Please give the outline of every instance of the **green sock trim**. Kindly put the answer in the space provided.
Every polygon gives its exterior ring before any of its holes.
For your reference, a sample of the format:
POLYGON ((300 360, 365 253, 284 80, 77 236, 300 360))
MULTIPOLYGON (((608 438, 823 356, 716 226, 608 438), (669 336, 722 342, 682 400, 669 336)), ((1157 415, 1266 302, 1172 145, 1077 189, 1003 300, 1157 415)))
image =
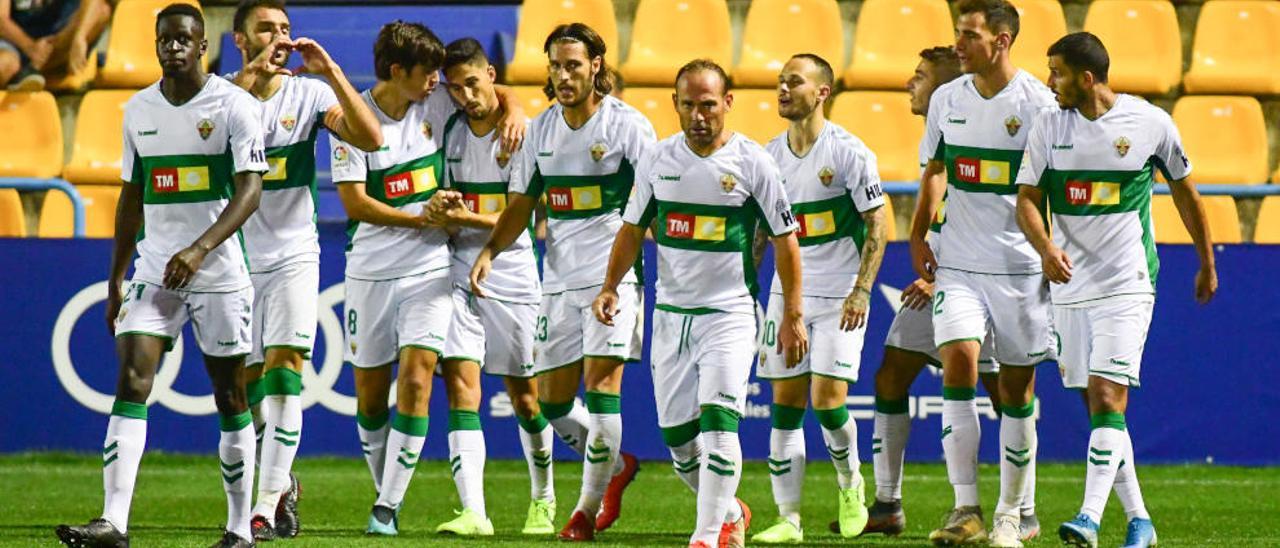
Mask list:
POLYGON ((249 406, 256 406, 264 399, 266 394, 264 388, 262 379, 247 382, 245 388, 247 401, 249 406))
POLYGON ((147 408, 146 404, 115 400, 112 406, 111 415, 142 420, 147 420, 147 408))
POLYGON ((248 410, 236 415, 227 415, 219 414, 219 425, 222 432, 233 432, 238 431, 252 424, 252 413, 248 410))
POLYGON ((701 415, 699 421, 699 425, 702 432, 710 432, 714 431, 729 432, 737 432, 739 424, 740 416, 737 412, 718 405, 704 405, 701 409, 701 415))
POLYGON ((679 447, 695 439, 701 433, 700 423, 700 419, 695 419, 686 423, 671 427, 662 427, 661 431, 664 442, 668 447, 679 447))
POLYGON ((1033 397, 1031 401, 1024 406, 1020 406, 1000 405, 1000 413, 1004 416, 1021 419, 1029 418, 1034 414, 1036 399, 1033 397))
POLYGON ((356 415, 356 419, 359 425, 366 430, 374 431, 382 428, 388 421, 390 417, 389 411, 383 413, 375 416, 367 416, 357 411, 356 415))
POLYGON ((415 416, 404 414, 397 412, 392 422, 392 429, 411 436, 418 436, 425 437, 428 430, 428 416, 415 416))
POLYGON ((841 428, 848 422, 849 418, 848 410, 846 406, 841 406, 833 409, 815 409, 815 413, 822 427, 827 430, 836 430, 841 428))
POLYGON ((587 391, 584 395, 585 404, 589 413, 596 414, 620 414, 620 395, 608 393, 591 391, 587 391))
POLYGON ((525 431, 531 434, 535 434, 541 432, 549 425, 549 421, 541 412, 528 418, 526 418, 516 415, 517 420, 521 428, 525 431))
POLYGON ((976 393, 976 388, 972 387, 953 387, 943 386, 942 390, 943 400, 961 401, 974 400, 976 393))
POLYGON ((802 428, 805 411, 805 409, 773 403, 771 407, 771 412, 772 428, 782 430, 794 430, 802 428))
POLYGON ((1105 413, 1092 414, 1090 420, 1092 429, 1105 428, 1111 428, 1122 431, 1126 431, 1127 427, 1124 413, 1109 412, 1105 413))
MULTIPOLYGON (((287 367, 275 367, 266 372, 259 385, 258 390, 266 395, 300 395, 302 389, 301 374, 287 367)), ((259 395, 259 401, 264 396, 259 395)))
POLYGON ((448 415, 448 432, 456 431, 477 430, 481 430, 481 422, 480 417, 477 411, 465 410, 456 410, 450 409, 448 415))
POLYGON ((571 412, 574 405, 573 401, 562 403, 556 403, 539 400, 539 405, 543 415, 549 421, 558 419, 567 415, 571 412))
POLYGON ((880 413, 885 414, 907 414, 909 411, 909 399, 893 400, 881 398, 877 396, 875 399, 875 410, 880 413))

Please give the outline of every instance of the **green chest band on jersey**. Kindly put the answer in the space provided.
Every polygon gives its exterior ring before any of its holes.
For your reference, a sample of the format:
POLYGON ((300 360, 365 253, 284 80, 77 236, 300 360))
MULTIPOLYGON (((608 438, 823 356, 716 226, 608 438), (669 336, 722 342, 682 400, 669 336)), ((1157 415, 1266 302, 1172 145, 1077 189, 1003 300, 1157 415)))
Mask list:
POLYGON ((943 147, 947 173, 948 184, 966 192, 1008 195, 1018 193, 1014 182, 1022 160, 1023 150, 1004 150, 962 146, 944 143, 943 147))
POLYGON ((847 195, 843 194, 832 198, 810 202, 792 203, 792 210, 799 225, 797 235, 800 247, 819 245, 836 241, 844 238, 852 238, 860 250, 865 239, 867 228, 861 216, 855 209, 852 199, 847 195))
POLYGON ((144 185, 144 203, 149 205, 162 204, 197 203, 229 199, 233 193, 233 162, 230 152, 213 155, 179 155, 144 157, 136 156, 133 181, 144 185))
POLYGON ((533 174, 526 195, 536 196, 545 193, 547 201, 548 217, 557 220, 580 219, 595 217, 613 211, 619 211, 624 208, 634 183, 634 171, 630 163, 624 159, 615 173, 599 175, 543 175, 540 170, 533 174))
POLYGON ((451 181, 452 188, 463 194, 463 204, 471 213, 486 214, 501 213, 507 207, 507 182, 475 182, 451 181))
POLYGON ((1048 168, 1042 175, 1039 186, 1046 192, 1051 212, 1057 215, 1088 216, 1137 211, 1149 204, 1154 181, 1152 168, 1149 162, 1140 171, 1053 170, 1048 168))
POLYGON ((659 245, 685 250, 715 252, 741 252, 749 250, 756 225, 756 217, 753 209, 743 206, 728 206, 672 202, 657 200, 655 238, 659 245))
POLYGON ((439 150, 429 155, 379 170, 369 170, 366 179, 366 194, 380 202, 396 207, 411 203, 428 201, 439 188, 443 164, 443 154, 439 150))
POLYGON ((263 177, 263 191, 269 191, 301 187, 314 187, 316 183, 315 139, 318 126, 315 127, 307 139, 287 145, 268 148, 266 153, 269 170, 263 177))

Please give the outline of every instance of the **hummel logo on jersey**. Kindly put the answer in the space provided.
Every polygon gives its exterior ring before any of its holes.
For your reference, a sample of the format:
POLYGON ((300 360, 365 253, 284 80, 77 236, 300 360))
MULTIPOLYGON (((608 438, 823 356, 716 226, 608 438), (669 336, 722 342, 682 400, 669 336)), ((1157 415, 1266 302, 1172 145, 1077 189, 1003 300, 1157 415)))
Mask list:
POLYGON ((1010 185, 1010 162, 989 160, 974 158, 958 157, 955 161, 955 168, 956 178, 963 182, 970 183, 1010 185))
POLYGON ((153 136, 158 134, 158 129, 152 129, 150 130, 142 130, 138 131, 138 136, 153 136))
POLYGON ((727 394, 722 392, 718 392, 717 397, 730 402, 736 402, 737 398, 735 396, 727 394))
POLYGON ((210 119, 206 118, 200 120, 196 126, 199 134, 202 140, 207 140, 212 133, 215 127, 213 123, 210 119))
POLYGON ((234 346, 238 343, 234 340, 230 340, 232 341, 216 341, 219 346, 229 347, 234 346))
POLYGON ((446 162, 449 163, 461 163, 463 160, 460 158, 446 158, 446 162))
POLYGON ((553 151, 541 151, 537 152, 537 157, 545 157, 549 158, 553 156, 553 151))
POLYGON ((1022 126, 1022 121, 1016 115, 1012 115, 1004 121, 1004 123, 1006 130, 1010 137, 1016 136, 1022 126))
POLYGON ((1109 360, 1111 364, 1116 365, 1123 366, 1127 366, 1132 365, 1128 361, 1120 360, 1114 358, 1110 358, 1109 360))
POLYGON ((627 344, 625 343, 613 343, 611 342, 606 344, 610 348, 622 348, 627 346, 627 344))
POLYGON ((835 366, 843 368, 852 368, 853 364, 852 363, 844 362, 837 360, 835 361, 834 362, 835 366))
POLYGON ((952 124, 963 125, 967 123, 967 120, 962 118, 947 118, 947 122, 952 124))
POLYGON ((658 175, 658 180, 669 181, 680 181, 682 176, 678 175, 658 175))
POLYGON ((723 241, 725 237, 725 217, 695 215, 678 213, 669 213, 665 221, 666 227, 665 231, 666 236, 677 239, 686 239, 708 241, 723 241))
POLYGON ((209 180, 209 169, 205 165, 195 167, 180 167, 156 168, 152 170, 151 175, 152 191, 158 193, 167 193, 206 190, 210 189, 209 180))
POLYGON ((1126 156, 1130 148, 1130 141, 1126 137, 1122 136, 1115 140, 1113 144, 1117 153, 1122 157, 1126 156))
POLYGON ((878 182, 877 182, 870 185, 865 188, 865 193, 867 201, 873 200, 879 197, 883 194, 882 188, 878 182))
POLYGON ((295 337, 302 339, 310 339, 311 337, 310 335, 298 332, 295 332, 295 337))
POLYGON ((1120 183, 1108 182, 1067 181, 1065 185, 1066 199, 1068 204, 1080 206, 1089 205, 1104 206, 1119 205, 1121 196, 1121 190, 1120 183))
POLYGON ((1074 145, 1070 144, 1055 144, 1051 146, 1053 150, 1072 150, 1074 145))

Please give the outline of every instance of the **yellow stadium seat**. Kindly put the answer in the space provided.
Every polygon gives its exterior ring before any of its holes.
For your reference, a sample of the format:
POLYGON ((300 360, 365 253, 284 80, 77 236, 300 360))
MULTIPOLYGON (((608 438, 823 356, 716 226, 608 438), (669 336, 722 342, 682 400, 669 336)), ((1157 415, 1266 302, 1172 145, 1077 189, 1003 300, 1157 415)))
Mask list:
MULTIPOLYGON (((1216 244, 1228 244, 1241 243, 1242 239, 1238 213, 1234 200, 1231 196, 1201 196, 1212 241, 1216 244)), ((1192 240, 1181 220, 1171 195, 1157 195, 1152 197, 1151 206, 1156 242, 1161 243, 1190 244, 1192 240)))
MULTIPOLYGON (((84 202, 85 216, 85 238, 111 238, 114 234, 114 224, 117 204, 121 190, 120 185, 83 185, 75 187, 84 202)), ((38 236, 44 238, 68 238, 73 236, 74 214, 70 199, 63 192, 52 190, 46 194, 38 225, 38 236)))
POLYGON ((54 178, 61 172, 63 160, 63 141, 60 115, 53 95, 47 92, 22 93, 0 91, 0 177, 54 178))
POLYGON ((1256 98, 1245 96, 1184 96, 1175 103, 1172 115, 1181 135, 1185 151, 1193 166, 1190 179, 1197 183, 1259 184, 1267 182, 1268 148, 1266 126, 1261 106, 1256 98))
POLYGON ((1182 51, 1180 32, 1174 8, 1169 0, 1098 0, 1090 4, 1083 30, 1093 33, 1103 42, 1110 56, 1109 83, 1116 91, 1150 95, 1162 95, 1171 91, 1181 81, 1182 51))
POLYGON ((122 154, 122 141, 120 133, 123 123, 123 109, 126 102, 135 92, 131 90, 94 90, 85 95, 78 112, 71 160, 64 169, 63 177, 74 184, 119 184, 122 154))
POLYGON ((1046 53, 1049 46, 1067 33, 1065 17, 1060 3, 1056 0, 1012 0, 1019 13, 1020 27, 1018 36, 1012 49, 1012 59, 1015 65, 1029 72, 1042 81, 1047 81, 1049 74, 1046 53))
POLYGON ((674 108, 672 97, 674 91, 672 87, 646 88, 628 87, 625 91, 625 102, 643 113, 653 126, 659 140, 663 139, 681 131, 678 115, 674 108))
POLYGON ((777 109, 777 92, 773 90, 749 89, 733 90, 733 104, 725 119, 725 129, 739 132, 760 144, 764 145, 787 129, 787 121, 779 116, 777 109))
POLYGON ((635 16, 627 62, 622 63, 621 72, 627 84, 634 86, 652 85, 659 86, 672 86, 679 67, 696 58, 709 58, 721 65, 727 72, 731 70, 733 58, 732 44, 733 40, 728 8, 725 0, 640 0, 635 16))
POLYGON ((515 52, 513 60, 507 67, 505 76, 507 83, 522 84, 536 84, 545 81, 547 74, 547 59, 543 48, 546 38, 556 26, 567 23, 580 22, 589 26, 602 37, 606 45, 605 62, 611 66, 616 66, 618 61, 618 32, 612 0, 525 0, 521 8, 514 48, 515 52))
POLYGON ((1274 184, 1280 184, 1280 168, 1279 166, 1273 174, 1270 181, 1274 184))
POLYGON ((743 32, 741 58, 733 72, 735 85, 743 87, 776 87, 778 73, 790 57, 797 53, 812 53, 820 56, 833 66, 837 77, 843 64, 844 40, 839 8, 835 0, 754 0, 750 5, 743 32))
POLYGON ((909 94, 901 92, 854 91, 842 93, 836 96, 829 118, 859 137, 876 154, 880 177, 885 181, 908 182, 917 181, 921 172, 918 149, 924 131, 923 118, 911 114, 909 94))
POLYGON ((1256 222, 1253 242, 1261 244, 1280 244, 1280 196, 1268 196, 1263 198, 1256 222))
POLYGON ((552 104, 554 100, 548 100, 545 94, 542 86, 532 86, 512 86, 510 89, 516 94, 525 110, 525 115, 531 118, 535 117, 542 112, 552 104))
MULTIPOLYGON (((129 88, 143 88, 159 80, 161 76, 161 69, 156 58, 155 33, 156 15, 169 4, 182 3, 199 7, 198 1, 190 0, 120 0, 114 9, 104 65, 98 74, 96 85, 100 87, 129 88)), ((217 39, 213 36, 209 36, 210 41, 217 39)), ((204 62, 208 66, 208 54, 204 62)))
POLYGON ((954 44, 954 27, 948 5, 944 0, 865 0, 858 18, 852 62, 843 75, 846 87, 856 89, 903 89, 918 63, 920 50, 954 44))
POLYGON ((1280 31, 1280 2, 1253 0, 1216 0, 1203 3, 1196 27, 1191 66, 1184 78, 1184 90, 1190 93, 1280 94, 1280 31))
POLYGON ((0 237, 24 237, 26 233, 24 212, 20 197, 17 191, 12 189, 0 189, 0 237))

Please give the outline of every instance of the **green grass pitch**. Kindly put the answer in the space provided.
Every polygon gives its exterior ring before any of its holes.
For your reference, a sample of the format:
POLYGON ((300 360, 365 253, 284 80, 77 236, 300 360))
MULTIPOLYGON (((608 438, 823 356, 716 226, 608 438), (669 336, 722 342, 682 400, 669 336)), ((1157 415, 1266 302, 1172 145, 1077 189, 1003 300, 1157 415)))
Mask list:
MULTIPOLYGON (((358 459, 302 458, 295 467, 304 487, 301 505, 302 537, 291 541, 276 541, 273 546, 554 546, 556 541, 518 535, 528 502, 528 482, 523 461, 489 461, 486 480, 487 506, 498 535, 487 539, 457 539, 434 535, 434 526, 452 517, 458 501, 444 461, 421 462, 401 515, 400 538, 365 538, 362 533, 374 495, 365 463, 358 459)), ((1212 466, 1147 466, 1138 468, 1146 499, 1157 526, 1161 546, 1280 546, 1280 468, 1243 468, 1212 466)), ((101 464, 95 456, 55 454, 0 456, 0 546, 55 546, 52 530, 60 522, 80 523, 97 516, 101 508, 101 464)), ((215 456, 151 455, 144 458, 132 511, 131 538, 133 546, 205 546, 215 540, 225 519, 225 504, 215 456)), ((943 465, 907 463, 904 487, 909 531, 894 540, 876 536, 848 542, 825 531, 827 522, 835 516, 834 473, 827 461, 813 458, 808 468, 803 516, 807 545, 926 546, 928 531, 940 523, 952 500, 943 465)), ((597 536, 599 546, 683 546, 694 522, 694 497, 672 473, 669 462, 646 462, 625 498, 623 515, 614 528, 597 536)), ((1037 509, 1045 532, 1028 546, 1057 546, 1056 525, 1076 514, 1083 489, 1083 464, 1040 464, 1037 509)), ((775 516, 765 463, 749 462, 738 494, 753 508, 756 520, 751 532, 762 530, 775 516)), ((575 463, 556 463, 558 526, 563 524, 575 501, 582 467, 575 463)), ((1113 495, 1104 520, 1100 545, 1119 546, 1124 534, 1124 516, 1113 495)), ((998 490, 998 467, 982 466, 982 499, 989 514, 998 490)), ((861 469, 869 485, 873 479, 869 462, 861 469)))

